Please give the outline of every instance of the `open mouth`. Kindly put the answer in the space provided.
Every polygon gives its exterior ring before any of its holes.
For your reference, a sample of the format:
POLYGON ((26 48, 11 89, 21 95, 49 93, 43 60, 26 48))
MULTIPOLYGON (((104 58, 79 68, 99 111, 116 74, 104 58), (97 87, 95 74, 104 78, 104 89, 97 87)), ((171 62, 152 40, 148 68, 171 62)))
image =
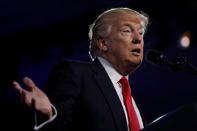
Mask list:
POLYGON ((133 49, 132 52, 136 54, 140 54, 141 50, 139 49, 133 49))

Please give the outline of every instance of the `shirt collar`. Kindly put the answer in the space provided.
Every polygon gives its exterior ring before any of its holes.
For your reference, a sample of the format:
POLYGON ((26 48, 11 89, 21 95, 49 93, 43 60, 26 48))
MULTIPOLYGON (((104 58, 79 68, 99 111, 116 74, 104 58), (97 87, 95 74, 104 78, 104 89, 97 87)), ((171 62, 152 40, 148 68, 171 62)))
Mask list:
MULTIPOLYGON (((110 63, 105 59, 101 57, 97 56, 99 57, 97 57, 100 62, 104 68, 110 78, 113 83, 114 84, 118 82, 123 76, 113 67, 111 63, 110 63)), ((128 80, 128 76, 129 75, 125 76, 128 80)))

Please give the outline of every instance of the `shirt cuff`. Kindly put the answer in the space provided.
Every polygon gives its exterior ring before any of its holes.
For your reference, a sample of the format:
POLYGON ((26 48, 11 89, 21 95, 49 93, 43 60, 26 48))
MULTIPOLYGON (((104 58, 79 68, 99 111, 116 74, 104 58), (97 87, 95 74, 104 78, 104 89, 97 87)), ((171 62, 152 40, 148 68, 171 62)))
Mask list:
POLYGON ((55 105, 54 107, 51 103, 52 110, 54 111, 54 115, 48 120, 39 125, 37 125, 37 113, 35 113, 35 123, 34 130, 37 131, 38 130, 47 124, 53 121, 57 116, 57 111, 55 107, 55 105))

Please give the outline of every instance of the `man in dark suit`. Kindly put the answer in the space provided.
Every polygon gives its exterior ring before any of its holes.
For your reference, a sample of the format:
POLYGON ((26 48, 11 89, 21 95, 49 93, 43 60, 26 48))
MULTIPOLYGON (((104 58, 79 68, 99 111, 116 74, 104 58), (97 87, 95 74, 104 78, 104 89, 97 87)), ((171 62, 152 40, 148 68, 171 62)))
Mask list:
POLYGON ((30 92, 23 89, 18 82, 12 82, 19 93, 22 99, 26 105, 36 110, 37 114, 35 119, 40 119, 44 114, 48 119, 39 125, 35 124, 35 129, 37 129, 75 131, 79 130, 84 131, 137 131, 143 128, 143 121, 139 110, 131 93, 128 83, 128 75, 134 71, 141 63, 143 59, 143 48, 144 44, 143 37, 149 19, 146 16, 128 8, 115 8, 106 11, 99 16, 90 27, 89 38, 90 36, 90 54, 93 60, 92 62, 88 63, 65 61, 61 62, 54 67, 49 76, 48 82, 44 91, 44 92, 39 89, 30 78, 24 78, 25 85, 30 88, 30 92))

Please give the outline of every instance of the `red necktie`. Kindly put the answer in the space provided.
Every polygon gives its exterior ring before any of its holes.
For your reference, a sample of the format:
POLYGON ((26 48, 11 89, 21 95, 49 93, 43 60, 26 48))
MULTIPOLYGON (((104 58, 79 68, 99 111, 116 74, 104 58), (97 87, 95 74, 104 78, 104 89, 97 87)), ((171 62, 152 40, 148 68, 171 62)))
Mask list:
POLYGON ((129 123, 130 131, 139 131, 140 129, 140 127, 138 119, 132 103, 132 100, 130 87, 128 81, 125 77, 122 77, 119 81, 122 86, 122 90, 124 99, 124 101, 126 108, 129 121, 129 123))

